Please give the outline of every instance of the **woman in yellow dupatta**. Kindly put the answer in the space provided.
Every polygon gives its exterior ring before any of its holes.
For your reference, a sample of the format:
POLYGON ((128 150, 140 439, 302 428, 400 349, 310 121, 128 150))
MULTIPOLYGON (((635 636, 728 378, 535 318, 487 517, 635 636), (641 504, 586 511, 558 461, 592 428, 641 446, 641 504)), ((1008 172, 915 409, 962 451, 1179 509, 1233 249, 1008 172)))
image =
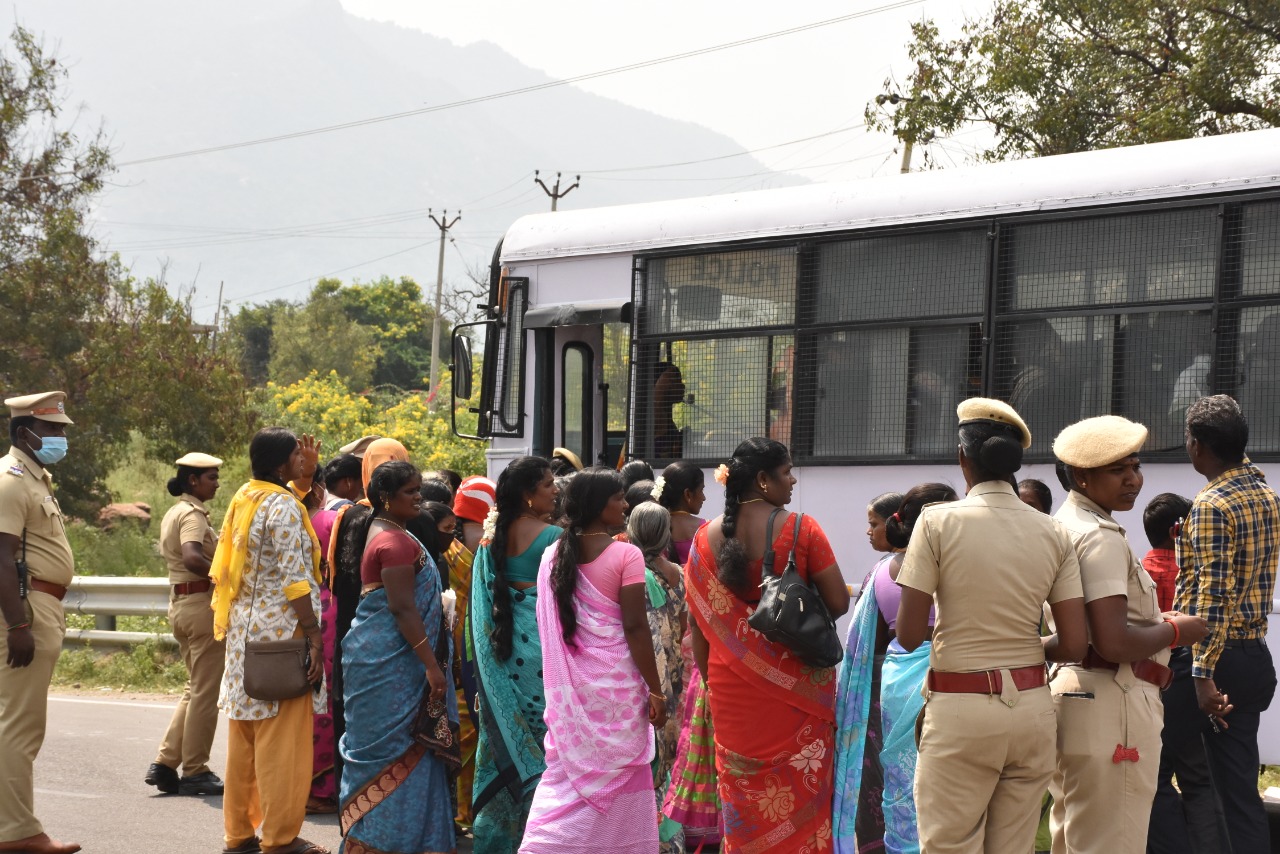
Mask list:
POLYGON ((283 427, 259 430, 248 448, 254 479, 239 489, 228 510, 211 569, 215 637, 226 638, 227 659, 218 705, 229 718, 225 791, 223 800, 225 852, 229 854, 322 854, 325 850, 299 837, 310 783, 312 715, 327 708, 323 687, 293 699, 271 702, 254 699, 244 692, 244 648, 248 641, 273 641, 305 634, 312 652, 308 680, 319 685, 323 679, 319 614, 320 549, 306 511, 285 483, 311 475, 305 469, 314 466, 295 435, 283 427))

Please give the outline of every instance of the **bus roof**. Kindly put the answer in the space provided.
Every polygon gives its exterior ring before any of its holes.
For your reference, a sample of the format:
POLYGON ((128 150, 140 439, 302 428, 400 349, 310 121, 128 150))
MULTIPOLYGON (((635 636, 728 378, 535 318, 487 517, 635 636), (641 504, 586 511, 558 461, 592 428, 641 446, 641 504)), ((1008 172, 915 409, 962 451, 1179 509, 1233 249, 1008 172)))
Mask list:
POLYGON ((1234 134, 866 179, 639 204, 528 215, 516 221, 507 232, 501 249, 504 264, 588 255, 624 253, 934 221, 1084 207, 1261 188, 1280 185, 1280 128, 1234 134))

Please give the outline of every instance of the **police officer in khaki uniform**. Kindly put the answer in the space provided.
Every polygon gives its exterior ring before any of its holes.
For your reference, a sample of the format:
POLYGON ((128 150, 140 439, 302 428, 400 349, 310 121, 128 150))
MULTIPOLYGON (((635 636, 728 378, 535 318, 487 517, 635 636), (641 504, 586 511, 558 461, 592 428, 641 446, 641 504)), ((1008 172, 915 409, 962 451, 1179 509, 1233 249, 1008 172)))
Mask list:
POLYGON ((937 608, 919 737, 915 795, 922 850, 931 854, 1018 854, 1032 850, 1041 801, 1053 770, 1056 721, 1044 662, 1078 660, 1086 648, 1086 630, 1077 556, 1064 530, 1053 519, 1021 502, 1011 481, 1032 438, 1024 422, 1010 406, 998 400, 972 399, 959 405, 959 460, 968 488, 966 498, 923 508, 896 582, 903 588, 896 628, 898 642, 909 651, 917 648, 926 636, 930 606, 937 608), (1042 605, 1048 600, 1058 621, 1059 633, 1042 640, 1038 632, 1042 605))
POLYGON ((218 718, 217 700, 225 663, 225 643, 213 637, 212 584, 208 575, 217 540, 206 505, 218 491, 220 459, 203 453, 190 453, 177 460, 177 475, 166 485, 170 494, 179 498, 161 522, 160 544, 172 587, 168 617, 190 676, 154 762, 149 767, 144 781, 167 794, 200 795, 222 795, 223 784, 208 764, 218 718), (181 764, 183 777, 176 771, 181 764))
POLYGON ((1173 675, 1167 666, 1170 646, 1198 642, 1208 632, 1204 619, 1160 612, 1154 583, 1130 548, 1124 531, 1111 514, 1132 509, 1144 482, 1138 454, 1149 432, 1144 426, 1118 416, 1107 415, 1083 420, 1064 429, 1054 441, 1058 477, 1070 494, 1055 518, 1066 528, 1078 556, 1091 643, 1081 663, 1058 667, 1050 684, 1059 721, 1057 767, 1050 787, 1054 800, 1051 822, 1054 854, 1141 854, 1146 851, 1150 811, 1155 793, 1160 758, 1163 711, 1160 693, 1173 675))
POLYGON ((35 814, 33 764, 45 737, 48 689, 66 629, 62 601, 73 578, 74 560, 66 535, 63 515, 54 493, 48 468, 66 455, 65 425, 74 423, 65 415, 65 393, 58 391, 8 398, 10 452, 0 459, 0 610, 6 629, 0 636, 0 852, 30 852, 34 854, 71 854, 81 847, 49 838, 35 814))

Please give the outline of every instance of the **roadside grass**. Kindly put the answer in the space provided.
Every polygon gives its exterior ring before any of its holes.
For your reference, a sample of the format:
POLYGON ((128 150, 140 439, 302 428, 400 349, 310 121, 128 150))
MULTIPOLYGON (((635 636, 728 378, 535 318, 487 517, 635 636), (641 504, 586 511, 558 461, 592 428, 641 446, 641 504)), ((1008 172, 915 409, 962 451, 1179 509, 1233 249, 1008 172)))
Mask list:
POLYGON ((1258 786, 1260 792, 1270 787, 1280 787, 1280 766, 1273 765, 1271 766, 1263 766, 1260 773, 1258 786))
POLYGON ((163 647, 154 640, 149 640, 126 651, 103 654, 87 647, 63 652, 58 661, 53 680, 54 685, 81 689, 107 688, 154 693, 176 693, 181 691, 187 679, 187 671, 175 652, 163 647))

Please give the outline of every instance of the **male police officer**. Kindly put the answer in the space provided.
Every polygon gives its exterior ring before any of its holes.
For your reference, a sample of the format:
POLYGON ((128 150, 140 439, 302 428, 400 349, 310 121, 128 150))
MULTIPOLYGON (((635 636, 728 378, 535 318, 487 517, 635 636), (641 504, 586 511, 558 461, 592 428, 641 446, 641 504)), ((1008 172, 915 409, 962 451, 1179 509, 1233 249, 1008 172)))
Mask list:
POLYGON ((65 414, 65 393, 56 391, 11 398, 3 401, 10 411, 10 452, 0 459, 0 613, 6 629, 0 636, 0 852, 28 852, 32 854, 74 854, 81 846, 49 838, 33 811, 34 789, 33 764, 45 737, 48 689, 65 633, 65 620, 61 602, 73 577, 73 556, 66 536, 62 512, 53 492, 49 467, 66 455, 65 425, 73 423, 65 414))

